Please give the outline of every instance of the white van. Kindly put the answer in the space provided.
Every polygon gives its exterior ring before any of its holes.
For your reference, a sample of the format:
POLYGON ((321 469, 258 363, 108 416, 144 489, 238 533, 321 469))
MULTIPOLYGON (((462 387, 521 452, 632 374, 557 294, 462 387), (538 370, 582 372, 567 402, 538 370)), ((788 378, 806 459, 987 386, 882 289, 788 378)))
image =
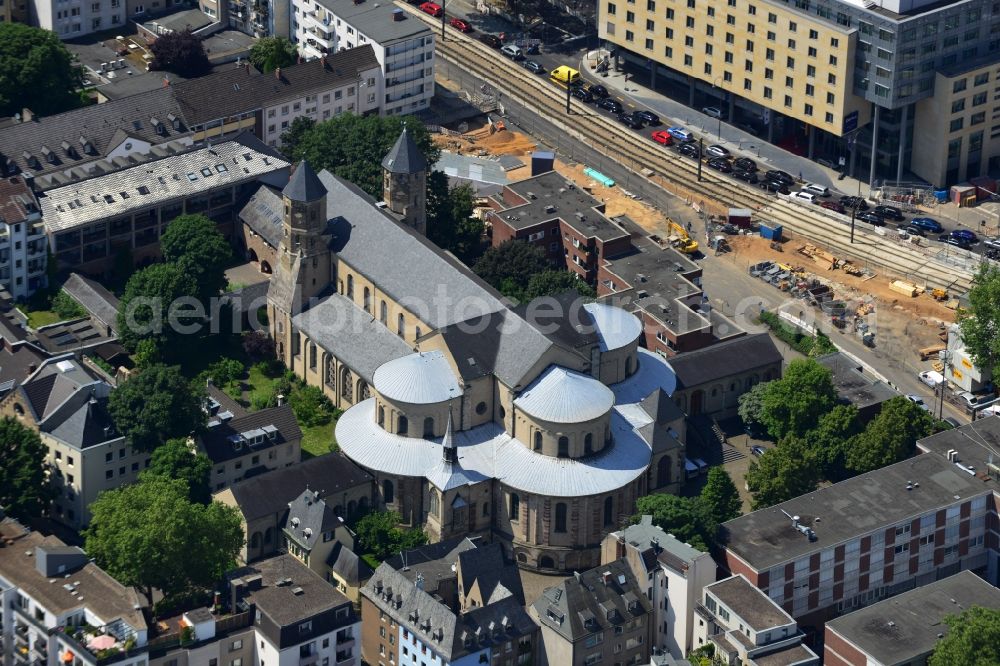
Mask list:
POLYGON ((520 60, 524 58, 523 51, 516 45, 508 44, 503 46, 502 46, 500 50, 503 55, 513 60, 520 60))
POLYGON ((937 386, 944 381, 943 375, 935 371, 932 370, 928 371, 919 372, 918 376, 921 382, 932 388, 937 386))
POLYGON ((816 183, 807 183, 802 189, 802 191, 813 194, 817 196, 826 197, 830 196, 830 192, 828 188, 816 183))
POLYGON ((798 200, 803 202, 812 204, 815 203, 816 195, 812 193, 804 191, 800 191, 794 192, 789 195, 789 198, 798 200))

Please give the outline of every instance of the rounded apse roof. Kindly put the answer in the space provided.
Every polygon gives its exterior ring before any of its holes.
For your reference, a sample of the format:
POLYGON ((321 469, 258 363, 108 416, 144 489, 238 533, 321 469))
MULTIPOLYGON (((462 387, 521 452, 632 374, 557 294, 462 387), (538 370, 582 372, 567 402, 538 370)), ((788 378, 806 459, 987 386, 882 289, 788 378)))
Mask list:
POLYGON ((443 353, 438 350, 421 353, 415 353, 386 362, 376 369, 373 376, 373 387, 380 395, 389 400, 413 404, 431 404, 444 402, 462 395, 463 391, 443 353))
POLYGON ((540 420, 557 423, 580 423, 601 417, 613 407, 615 399, 614 393, 605 385, 592 377, 555 365, 550 366, 521 393, 514 401, 514 405, 529 415, 540 420))
POLYGON ((626 346, 636 341, 642 332, 642 324, 639 318, 621 308, 600 303, 588 303, 583 307, 594 320, 594 326, 599 337, 602 351, 612 351, 626 346))

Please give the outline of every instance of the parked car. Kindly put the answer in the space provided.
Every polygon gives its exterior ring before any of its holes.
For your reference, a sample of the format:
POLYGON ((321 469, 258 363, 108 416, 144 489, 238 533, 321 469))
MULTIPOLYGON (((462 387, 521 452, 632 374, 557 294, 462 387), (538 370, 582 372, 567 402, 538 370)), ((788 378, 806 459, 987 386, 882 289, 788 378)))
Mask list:
POLYGON ((790 198, 802 202, 811 204, 816 202, 816 195, 809 192, 804 191, 798 191, 791 193, 790 198))
POLYGON ((730 152, 724 147, 717 144, 713 144, 706 148, 706 153, 711 156, 716 157, 726 158, 730 156, 730 152))
POLYGON ((616 114, 621 113, 623 109, 621 103, 616 100, 609 97, 610 98, 603 98, 597 102, 597 106, 616 114))
POLYGON ((702 113, 714 118, 718 119, 722 119, 722 112, 719 108, 711 106, 706 106, 701 109, 702 113))
POLYGON ((757 174, 753 171, 747 171, 736 169, 734 168, 732 175, 737 179, 752 184, 757 184, 759 180, 757 174))
POLYGON ((921 396, 911 394, 906 396, 907 399, 925 411, 930 411, 928 406, 924 402, 921 396))
POLYGON ((808 192, 820 197, 826 197, 830 196, 830 192, 828 188, 817 183, 810 182, 803 186, 802 191, 808 192))
POLYGON ((942 236, 942 243, 950 245, 965 250, 971 250, 971 244, 966 240, 962 238, 955 237, 949 236, 942 236))
POLYGON ((870 224, 877 227, 885 227, 885 222, 882 217, 870 211, 866 211, 857 214, 856 219, 870 224))
POLYGON ((435 3, 431 2, 425 2, 419 6, 420 10, 431 15, 435 17, 441 17, 444 13, 443 8, 435 3))
POLYGON ((1000 251, 1000 238, 987 238, 982 241, 985 247, 991 250, 996 250, 1000 251))
POLYGON ((714 157, 708 161, 707 165, 711 168, 724 173, 732 173, 732 167, 727 159, 720 157, 714 157))
POLYGON ((896 207, 888 205, 878 205, 872 211, 884 218, 897 221, 903 221, 905 218, 900 209, 896 207))
POLYGON ((848 210, 854 209, 860 212, 868 210, 869 206, 867 201, 863 197, 857 196, 844 196, 840 198, 840 203, 848 210))
POLYGON ((595 101, 591 93, 585 89, 581 87, 574 87, 571 92, 572 96, 577 98, 586 103, 591 103, 595 101))
MULTIPOLYGON (((643 126, 642 122, 636 119, 632 113, 619 113, 617 116, 617 120, 627 127, 634 129, 642 129, 643 126)), ((589 92, 585 94, 589 96, 589 92)))
POLYGON ((961 424, 958 420, 953 417, 948 416, 941 420, 947 423, 953 428, 957 428, 961 426, 961 424))
POLYGON ((667 128, 667 132, 676 140, 684 142, 693 140, 694 138, 692 133, 683 127, 679 126, 675 126, 667 128))
POLYGON ((832 201, 818 201, 817 204, 825 209, 832 210, 838 213, 842 214, 846 212, 844 206, 838 202, 832 201))
POLYGON ((936 371, 931 370, 918 373, 918 377, 921 382, 932 388, 937 386, 944 381, 943 375, 936 371))
POLYGON ((525 57, 520 47, 514 44, 505 44, 500 49, 501 54, 510 59, 516 61, 523 60, 525 57))
POLYGON ((917 217, 910 220, 910 224, 917 226, 931 233, 942 233, 944 230, 941 224, 932 218, 924 217, 917 217))
POLYGON ((474 31, 474 28, 468 23, 464 20, 456 17, 457 18, 452 18, 449 22, 451 26, 464 33, 470 33, 474 31))
POLYGON ((789 186, 795 183, 795 179, 789 174, 781 170, 768 170, 765 175, 766 179, 768 180, 780 182, 788 186, 789 186))
POLYGON ((589 84, 587 87, 591 94, 598 98, 605 98, 609 96, 608 91, 605 86, 598 84, 589 84))
POLYGON ((961 239, 972 245, 977 244, 979 241, 978 237, 973 231, 966 229, 958 229, 951 231, 950 236, 953 238, 961 239))
POLYGON ((981 403, 992 400, 992 396, 980 394, 977 395, 967 391, 960 391, 955 394, 968 409, 971 409, 981 403))
POLYGON ((683 155, 696 159, 700 159, 700 150, 697 144, 693 142, 687 142, 680 145, 678 152, 683 155))
POLYGON ((645 123, 651 126, 658 126, 662 124, 658 115, 648 110, 637 110, 632 114, 639 118, 645 123))
POLYGON ((529 71, 535 74, 545 74, 546 72, 545 68, 539 63, 535 61, 531 60, 527 60, 522 63, 523 67, 529 71))
POLYGON ((918 226, 911 224, 901 227, 901 230, 912 236, 926 237, 926 230, 918 226))
POLYGON ((752 453, 752 454, 759 457, 765 454, 766 449, 763 446, 755 445, 750 448, 752 453))
POLYGON ((502 40, 496 35, 486 33, 482 33, 478 37, 480 41, 495 49, 500 49, 502 45, 502 40))
POLYGON ((778 194, 788 195, 790 192, 786 185, 782 182, 765 178, 760 185, 761 189, 778 194))
POLYGON ((662 130, 658 130, 651 133, 651 137, 653 141, 661 144, 665 146, 669 146, 672 142, 672 138, 668 132, 662 130))
POLYGON ((749 158, 742 157, 736 159, 733 163, 734 169, 738 169, 744 171, 757 172, 758 167, 755 161, 749 158))

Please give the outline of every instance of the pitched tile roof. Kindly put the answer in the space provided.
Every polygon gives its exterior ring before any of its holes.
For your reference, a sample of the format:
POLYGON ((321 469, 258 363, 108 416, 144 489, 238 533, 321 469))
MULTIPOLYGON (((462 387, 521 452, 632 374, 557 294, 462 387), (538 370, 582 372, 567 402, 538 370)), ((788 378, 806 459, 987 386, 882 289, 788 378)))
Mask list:
POLYGON ((242 433, 263 428, 270 425, 277 429, 276 437, 273 441, 266 437, 260 445, 254 447, 254 450, 261 450, 287 443, 301 440, 302 434, 290 405, 264 409, 229 420, 209 429, 201 438, 201 445, 205 453, 214 464, 246 455, 249 447, 236 450, 229 438, 242 433))
POLYGON ((119 303, 119 299, 99 283, 77 273, 71 273, 62 288, 91 315, 113 331, 117 330, 117 318, 119 303))
POLYGON ((767 332, 742 336, 731 340, 718 343, 698 350, 679 354, 667 361, 677 376, 677 389, 694 387, 769 365, 780 363, 783 358, 767 332))
POLYGON ((330 566, 331 570, 345 580, 350 586, 357 586, 371 577, 373 571, 367 563, 343 543, 338 541, 335 545, 327 559, 326 563, 330 566))
POLYGON ((193 125, 200 125, 208 121, 251 111, 295 99, 357 81, 362 72, 380 67, 370 43, 356 48, 343 50, 326 57, 325 63, 320 59, 281 68, 280 76, 274 73, 264 74, 251 67, 236 67, 174 84, 172 88, 188 122, 193 125))
POLYGON ((0 178, 0 222, 11 224, 25 220, 29 214, 39 212, 37 201, 32 191, 22 176, 18 175, 0 178))
POLYGON ((276 249, 280 243, 282 231, 283 215, 283 205, 281 195, 278 191, 266 185, 257 190, 240 212, 240 219, 248 225, 250 229, 258 234, 272 247, 276 249))

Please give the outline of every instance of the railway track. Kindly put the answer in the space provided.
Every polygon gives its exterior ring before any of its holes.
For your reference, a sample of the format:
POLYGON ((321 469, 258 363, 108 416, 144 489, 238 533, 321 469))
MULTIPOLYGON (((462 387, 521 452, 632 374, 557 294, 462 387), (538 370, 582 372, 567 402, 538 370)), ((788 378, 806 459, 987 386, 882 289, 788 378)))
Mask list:
MULTIPOLYGON (((446 40, 437 39, 436 54, 462 68, 523 106, 535 109, 576 139, 594 146, 611 146, 630 162, 620 164, 642 178, 644 169, 649 169, 659 178, 678 184, 706 200, 731 202, 734 207, 751 209, 759 220, 781 225, 792 235, 817 243, 841 258, 928 287, 963 292, 971 287, 972 272, 962 267, 943 263, 923 249, 893 238, 894 234, 875 232, 858 222, 852 244, 848 217, 825 209, 782 199, 703 167, 700 182, 697 163, 629 131, 575 98, 569 99, 573 116, 566 116, 566 94, 547 81, 506 60, 496 50, 449 27, 446 40)), ((440 22, 408 4, 397 2, 398 6, 434 29, 440 28, 440 22)))

